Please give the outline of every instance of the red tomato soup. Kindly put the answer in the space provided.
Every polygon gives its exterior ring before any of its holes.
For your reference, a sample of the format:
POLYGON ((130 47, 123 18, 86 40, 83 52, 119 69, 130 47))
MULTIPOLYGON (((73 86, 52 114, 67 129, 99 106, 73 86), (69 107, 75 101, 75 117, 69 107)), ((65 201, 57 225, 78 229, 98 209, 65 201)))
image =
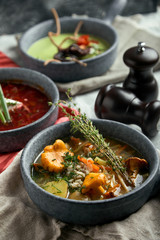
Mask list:
POLYGON ((49 109, 50 108, 48 104, 49 99, 41 92, 38 90, 29 86, 21 84, 11 83, 7 82, 9 83, 1 83, 1 84, 5 98, 11 99, 14 100, 21 102, 20 103, 14 106, 10 106, 9 109, 10 114, 11 118, 12 121, 10 123, 4 124, 0 121, 0 131, 3 131, 18 128, 29 124, 35 121, 43 116, 49 109))

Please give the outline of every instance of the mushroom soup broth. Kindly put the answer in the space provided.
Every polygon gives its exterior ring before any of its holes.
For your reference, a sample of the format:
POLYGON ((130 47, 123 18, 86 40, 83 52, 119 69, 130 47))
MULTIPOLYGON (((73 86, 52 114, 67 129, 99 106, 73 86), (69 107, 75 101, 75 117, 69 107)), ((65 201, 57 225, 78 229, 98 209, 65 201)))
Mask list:
POLYGON ((141 158, 140 154, 128 145, 118 141, 107 138, 106 140, 109 144, 110 147, 124 164, 125 167, 132 182, 131 186, 124 180, 122 175, 117 173, 108 163, 106 157, 104 157, 102 150, 101 153, 97 152, 95 146, 86 140, 71 136, 67 141, 65 140, 58 139, 51 145, 45 147, 43 152, 39 155, 33 164, 31 174, 34 181, 41 187, 47 191, 58 196, 71 199, 80 200, 100 200, 117 197, 130 191, 141 184, 148 176, 148 164, 146 160, 141 158))

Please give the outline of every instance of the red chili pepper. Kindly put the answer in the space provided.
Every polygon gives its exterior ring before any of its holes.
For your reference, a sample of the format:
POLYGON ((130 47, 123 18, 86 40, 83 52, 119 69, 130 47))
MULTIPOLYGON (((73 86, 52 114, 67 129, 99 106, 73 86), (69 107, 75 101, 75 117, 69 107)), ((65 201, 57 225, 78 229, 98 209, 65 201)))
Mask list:
POLYGON ((89 35, 82 35, 78 38, 77 43, 79 45, 86 45, 86 46, 90 43, 89 39, 89 35))
POLYGON ((88 46, 90 42, 91 44, 91 42, 94 43, 98 44, 98 42, 99 41, 95 40, 90 39, 92 40, 88 39, 91 37, 88 35, 82 35, 78 38, 77 43, 79 45, 83 45, 88 46))

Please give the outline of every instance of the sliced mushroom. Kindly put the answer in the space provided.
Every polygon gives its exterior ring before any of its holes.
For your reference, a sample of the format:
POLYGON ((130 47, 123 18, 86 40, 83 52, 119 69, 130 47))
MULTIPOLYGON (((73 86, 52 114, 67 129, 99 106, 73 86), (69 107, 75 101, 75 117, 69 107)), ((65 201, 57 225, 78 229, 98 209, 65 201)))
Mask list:
POLYGON ((77 44, 73 44, 71 45, 67 48, 63 49, 59 49, 57 54, 54 55, 54 59, 56 59, 62 61, 70 61, 70 58, 74 58, 78 59, 78 58, 86 55, 89 54, 90 48, 86 48, 84 49, 80 48, 77 44))
POLYGON ((148 166, 148 162, 144 159, 143 159, 136 157, 131 157, 127 159, 126 158, 125 163, 127 168, 130 176, 133 181, 137 176, 137 174, 141 171, 139 170, 146 169, 148 166))

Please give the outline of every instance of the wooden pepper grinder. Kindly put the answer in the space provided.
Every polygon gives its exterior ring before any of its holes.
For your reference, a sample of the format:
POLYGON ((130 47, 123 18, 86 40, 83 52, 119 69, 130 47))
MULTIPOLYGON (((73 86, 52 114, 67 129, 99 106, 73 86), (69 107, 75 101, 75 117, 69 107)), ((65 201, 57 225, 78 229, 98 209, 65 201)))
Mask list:
POLYGON ((130 48, 124 53, 123 58, 124 62, 130 69, 129 75, 127 77, 124 82, 123 87, 131 91, 141 100, 147 102, 149 102, 157 99, 158 93, 158 86, 153 74, 153 68, 159 60, 159 56, 157 52, 152 48, 145 46, 145 42, 140 42, 139 41, 138 46, 130 48))
POLYGON ((107 119, 117 121, 128 124, 135 124, 141 127, 143 133, 149 137, 155 136, 160 129, 160 101, 157 100, 146 103, 137 98, 135 94, 128 90, 120 87, 117 87, 112 84, 108 84, 100 89, 95 102, 95 113, 98 118, 107 119))

